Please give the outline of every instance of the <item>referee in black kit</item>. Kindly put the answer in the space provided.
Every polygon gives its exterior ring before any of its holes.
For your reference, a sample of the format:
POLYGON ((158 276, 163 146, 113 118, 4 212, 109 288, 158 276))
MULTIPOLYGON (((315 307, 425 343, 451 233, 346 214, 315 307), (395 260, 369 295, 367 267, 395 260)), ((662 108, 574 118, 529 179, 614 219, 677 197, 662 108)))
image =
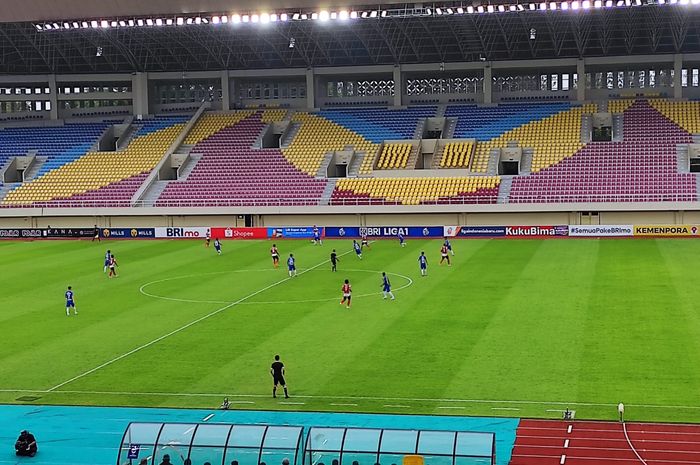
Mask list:
POLYGON ((280 356, 275 354, 274 358, 274 362, 272 363, 270 372, 271 372, 273 379, 273 398, 277 398, 276 397, 277 386, 280 385, 284 388, 285 398, 289 398, 288 392, 286 384, 284 377, 285 372, 284 368, 284 364, 280 360, 280 356))

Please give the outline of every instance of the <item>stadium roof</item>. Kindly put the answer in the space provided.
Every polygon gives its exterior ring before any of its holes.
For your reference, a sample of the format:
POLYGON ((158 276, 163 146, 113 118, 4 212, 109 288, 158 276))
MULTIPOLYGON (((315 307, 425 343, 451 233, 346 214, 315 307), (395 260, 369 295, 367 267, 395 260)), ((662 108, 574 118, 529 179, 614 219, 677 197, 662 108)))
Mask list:
MULTIPOLYGON (((178 13, 140 16, 127 14, 118 7, 125 5, 139 12, 159 8, 184 8, 185 2, 164 0, 137 3, 133 0, 96 2, 102 15, 92 16, 94 6, 78 0, 60 0, 53 3, 67 6, 65 11, 49 10, 59 15, 50 20, 0 23, 0 72, 14 74, 57 73, 97 73, 143 71, 179 71, 308 67, 492 60, 517 60, 700 52, 700 10, 685 0, 669 0, 663 4, 643 4, 641 0, 603 0, 576 2, 568 1, 522 4, 514 12, 509 5, 482 7, 480 12, 471 6, 436 7, 416 4, 353 6, 355 17, 340 19, 341 12, 314 14, 315 9, 279 10, 275 16, 250 13, 228 14, 178 13), (82 15, 67 18, 79 5, 82 15), (309 11, 296 20, 294 11, 309 11), (118 9, 120 14, 110 18, 109 13, 118 9)), ((214 8, 224 2, 209 0, 200 5, 214 8)), ((38 5, 50 1, 26 0, 21 5, 38 5)), ((18 12, 2 12, 5 18, 18 12)))

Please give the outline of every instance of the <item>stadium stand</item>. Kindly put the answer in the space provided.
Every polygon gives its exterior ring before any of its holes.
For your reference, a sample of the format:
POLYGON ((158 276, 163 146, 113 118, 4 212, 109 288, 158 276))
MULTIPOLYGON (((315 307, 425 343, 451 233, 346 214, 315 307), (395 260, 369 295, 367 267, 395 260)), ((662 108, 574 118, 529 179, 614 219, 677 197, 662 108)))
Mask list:
POLYGON ((473 177, 426 177, 404 178, 368 178, 340 179, 337 183, 331 198, 331 204, 357 204, 384 203, 393 204, 416 205, 423 203, 495 203, 498 195, 499 177, 485 176, 473 177))
POLYGON ((411 144, 401 143, 394 143, 392 144, 385 144, 383 147, 377 163, 377 169, 405 169, 413 147, 411 144))
POLYGON ((474 144, 471 142, 455 142, 446 144, 443 150, 439 165, 442 168, 456 168, 469 167, 474 144))
POLYGON ((617 114, 624 113, 635 101, 635 99, 628 99, 612 100, 608 101, 608 110, 610 113, 617 114))
MULTIPOLYGON (((572 155, 583 146, 581 142, 581 118, 583 114, 595 112, 598 106, 592 104, 570 108, 568 104, 547 104, 557 108, 562 108, 561 112, 552 112, 547 116, 539 120, 535 119, 527 123, 507 131, 488 141, 477 143, 471 169, 475 172, 486 172, 492 149, 507 147, 510 142, 516 142, 519 147, 534 149, 531 171, 535 172, 559 162, 572 155)), ((533 115, 542 115, 544 111, 536 111, 533 115)), ((522 120, 523 115, 518 114, 518 122, 522 120)), ((512 118, 508 118, 511 123, 512 118)))
MULTIPOLYGON (((692 137, 685 131, 654 108, 645 100, 639 100, 632 103, 624 112, 624 140, 620 142, 591 142, 572 157, 530 176, 514 178, 509 201, 516 203, 631 201, 697 200, 696 181, 694 174, 678 172, 676 145, 692 142, 692 137)), ((688 114, 692 107, 688 105, 688 114)))
POLYGON ((394 110, 383 108, 329 110, 320 111, 319 115, 359 134, 373 143, 378 144, 385 140, 413 139, 415 134, 418 123, 421 119, 436 116, 436 106, 421 106, 419 107, 409 107, 405 109, 394 110))
POLYGON ((649 99, 650 105, 666 117, 691 134, 700 134, 700 102, 696 101, 674 101, 663 99, 649 99))
POLYGON ((25 205, 32 204, 36 206, 49 205, 51 201, 100 201, 107 205, 120 202, 131 198, 147 173, 152 170, 181 131, 188 117, 184 116, 155 117, 141 122, 132 142, 123 151, 107 152, 89 152, 82 156, 21 185, 9 192, 3 201, 3 205, 25 205))
POLYGON ((202 156, 186 179, 169 182, 156 202, 156 206, 191 206, 262 205, 317 205, 328 181, 324 179, 314 179, 290 163, 279 149, 252 149, 252 145, 265 126, 261 113, 255 113, 231 126, 227 126, 197 144, 190 153, 202 156))
POLYGON ((359 173, 370 173, 379 146, 357 133, 316 114, 302 112, 298 112, 291 119, 301 124, 299 131, 289 147, 283 150, 284 155, 291 163, 302 171, 312 176, 316 175, 326 154, 331 151, 342 150, 352 145, 356 151, 366 153, 359 173))
POLYGON ((184 144, 193 145, 227 127, 235 124, 247 117, 253 114, 253 111, 247 111, 244 110, 240 111, 225 113, 205 113, 198 119, 194 126, 185 139, 184 144))

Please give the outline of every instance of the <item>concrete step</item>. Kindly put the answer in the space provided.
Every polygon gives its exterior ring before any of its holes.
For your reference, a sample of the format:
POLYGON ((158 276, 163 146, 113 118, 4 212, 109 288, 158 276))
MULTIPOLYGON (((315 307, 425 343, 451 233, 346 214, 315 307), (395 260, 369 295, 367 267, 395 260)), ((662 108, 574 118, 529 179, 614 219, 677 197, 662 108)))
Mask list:
POLYGON ((500 153, 499 149, 494 148, 490 151, 489 158, 489 162, 488 162, 486 175, 493 176, 498 175, 498 164, 500 153))
POLYGON ((178 175, 178 180, 186 180, 196 165, 203 156, 199 154, 191 154, 183 166, 180 167, 178 175))
POLYGON ((337 182, 337 178, 332 178, 327 180, 328 181, 321 196, 320 205, 329 205, 332 194, 335 188, 337 182))
POLYGON ((362 166, 364 159, 367 155, 365 152, 355 152, 354 156, 348 168, 347 173, 347 177, 358 177, 360 173, 360 167, 362 166))
POLYGON ((27 182, 33 180, 39 172, 44 164, 48 159, 48 157, 42 157, 35 157, 34 161, 28 170, 24 174, 24 182, 27 182))
POLYGON ((423 118, 418 121, 416 128, 414 132, 414 139, 422 139, 425 128, 426 120, 423 118))
POLYGON ((419 148, 417 145, 413 145, 407 161, 406 169, 416 169, 416 167, 418 159, 419 152, 419 148))
POLYGON ((449 117, 451 118, 446 118, 446 121, 442 137, 445 139, 449 139, 454 137, 454 135, 456 128, 457 122, 457 118, 449 117))
POLYGON ((145 192, 140 201, 144 204, 141 206, 153 206, 162 193, 165 188, 166 188, 170 181, 154 181, 151 185, 145 192))
POLYGON ((677 147, 677 164, 679 172, 685 172, 685 173, 689 172, 689 159, 688 146, 685 144, 678 144, 677 147))
POLYGON ((326 178, 327 176, 328 171, 328 167, 332 158, 333 158, 333 152, 329 152, 325 154, 320 166, 316 174, 317 179, 318 178, 326 178))
POLYGON ((592 115, 582 115, 581 128, 581 142, 585 144, 591 142, 592 134, 592 115))
POLYGON ((624 137, 624 114, 613 114, 612 118, 613 120, 613 124, 612 131, 613 129, 612 141, 619 142, 623 141, 624 137))
POLYGON ((520 170, 519 174, 524 175, 531 174, 532 170, 532 164, 534 156, 534 150, 531 148, 526 148, 522 150, 522 156, 520 166, 520 170))
POLYGON ((289 125, 287 130, 280 141, 281 148, 285 149, 289 147, 300 130, 302 124, 298 122, 291 122, 289 125))
POLYGON ((499 185, 499 190, 498 194, 497 203, 502 204, 508 203, 513 180, 513 176, 501 176, 501 181, 499 185))

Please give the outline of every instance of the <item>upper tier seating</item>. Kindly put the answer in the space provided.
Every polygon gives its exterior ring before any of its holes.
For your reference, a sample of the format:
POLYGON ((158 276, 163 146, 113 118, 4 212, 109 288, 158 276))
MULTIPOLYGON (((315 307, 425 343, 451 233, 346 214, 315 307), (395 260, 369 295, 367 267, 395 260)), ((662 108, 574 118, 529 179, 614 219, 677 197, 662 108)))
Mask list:
POLYGON ((480 172, 486 172, 492 149, 507 147, 510 142, 516 142, 520 148, 533 148, 532 173, 552 165, 572 155, 583 146, 581 142, 581 123, 582 115, 586 113, 592 113, 596 111, 596 105, 584 105, 559 112, 538 120, 534 120, 528 123, 510 130, 491 140, 477 143, 471 171, 480 172))
POLYGON ((423 203, 496 203, 498 195, 499 177, 479 176, 477 177, 434 177, 412 178, 346 178, 338 180, 331 198, 331 204, 339 205, 346 204, 393 204, 416 205, 423 203))
POLYGON ((320 111, 319 115, 359 134, 368 140, 378 144, 386 140, 413 139, 416 131, 419 120, 428 117, 433 117, 436 113, 436 107, 432 106, 410 107, 406 109, 392 109, 380 108, 329 110, 320 111))
POLYGON ((509 201, 515 203, 654 201, 697 200, 695 174, 678 172, 676 145, 692 142, 690 135, 656 110, 647 101, 635 101, 624 113, 623 142, 591 142, 572 157, 530 176, 516 177, 513 181, 509 201))
POLYGON ((129 146, 122 151, 112 152, 89 152, 85 155, 45 174, 10 191, 3 201, 3 205, 44 205, 53 200, 63 202, 81 193, 80 200, 97 200, 105 202, 113 199, 116 190, 122 191, 121 186, 126 192, 119 196, 120 201, 127 197, 129 192, 134 193, 139 186, 134 187, 139 175, 145 175, 153 169, 182 130, 188 117, 184 116, 159 117, 139 122, 139 128, 129 146), (127 180, 131 181, 118 186, 114 184, 127 180), (104 193, 100 192, 100 188, 111 187, 104 193))
POLYGON ((85 154, 97 141, 99 137, 109 125, 109 121, 99 123, 70 123, 63 126, 27 128, 8 128, 0 130, 0 167, 6 163, 8 159, 14 156, 23 156, 32 150, 36 150, 38 156, 47 158, 38 175, 59 167, 85 154))
POLYGON ((445 113, 445 117, 458 117, 454 138, 473 138, 479 141, 487 141, 498 137, 502 134, 513 129, 533 121, 545 118, 569 109, 571 105, 565 102, 559 103, 501 104, 497 106, 487 106, 465 105, 447 106, 445 113))
POLYGON ((247 111, 243 110, 229 113, 206 113, 202 114, 190 131, 185 139, 184 144, 193 145, 216 133, 225 127, 234 125, 243 119, 253 114, 252 110, 247 111))
POLYGON ((396 143, 394 144, 386 144, 382 149, 377 165, 378 169, 405 169, 413 147, 411 143, 396 143))
POLYGON ((285 158, 279 149, 256 149, 250 148, 266 125, 261 120, 261 114, 257 113, 231 126, 226 127, 199 143, 190 152, 202 156, 186 179, 169 182, 157 201, 156 206, 206 206, 255 205, 318 205, 327 181, 313 178, 302 172, 285 158))
POLYGON ((652 106, 665 116, 676 123, 679 126, 691 134, 700 134, 700 102, 696 101, 673 101, 662 99, 653 99, 649 101, 652 106))
POLYGON ((300 112, 294 115, 292 120, 302 125, 289 147, 283 150, 284 155, 291 163, 302 171, 315 177, 327 152, 341 150, 349 146, 353 146, 356 151, 365 152, 365 157, 360 172, 365 173, 371 172, 372 166, 379 146, 364 138, 357 133, 315 114, 300 112))
POLYGON ((619 100, 610 100, 608 103, 608 110, 610 113, 617 114, 623 113, 636 101, 633 99, 621 99, 619 100))
POLYGON ((470 142, 455 142, 453 143, 449 143, 444 146, 441 158, 439 164, 440 168, 465 168, 469 166, 474 143, 470 142))

